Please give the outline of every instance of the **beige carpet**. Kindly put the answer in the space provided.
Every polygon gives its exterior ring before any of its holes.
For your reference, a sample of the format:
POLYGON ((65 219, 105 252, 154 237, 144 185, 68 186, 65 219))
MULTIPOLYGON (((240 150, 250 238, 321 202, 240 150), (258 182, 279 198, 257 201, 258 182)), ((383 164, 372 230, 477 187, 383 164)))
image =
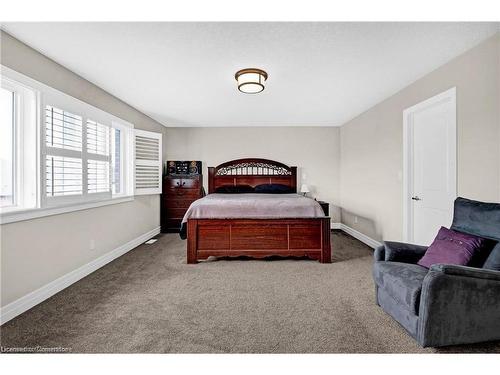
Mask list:
MULTIPOLYGON (((372 250, 344 233, 336 232, 332 235, 334 264, 326 265, 308 260, 250 260, 246 259, 210 261, 194 265, 185 264, 185 241, 181 241, 177 235, 161 235, 155 245, 142 245, 1 327, 1 346, 6 347, 63 347, 75 352, 239 353, 403 353, 429 353, 437 350, 420 348, 400 326, 374 304, 374 293, 371 275, 372 250)), ((500 343, 443 348, 440 352, 500 352, 500 343)))

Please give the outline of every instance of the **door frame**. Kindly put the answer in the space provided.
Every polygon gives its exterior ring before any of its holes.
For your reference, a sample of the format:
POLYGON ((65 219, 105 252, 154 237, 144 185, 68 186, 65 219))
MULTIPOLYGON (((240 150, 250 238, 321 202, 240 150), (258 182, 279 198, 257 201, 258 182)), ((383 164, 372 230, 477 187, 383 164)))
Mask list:
POLYGON ((454 172, 451 177, 453 181, 454 193, 456 197, 457 191, 457 127, 456 104, 456 86, 452 88, 408 108, 403 111, 403 241, 410 242, 413 237, 413 208, 410 195, 412 194, 413 178, 413 140, 414 136, 413 129, 413 115, 423 110, 445 102, 451 102, 455 109, 452 115, 453 128, 451 130, 451 152, 455 159, 450 161, 451 170, 454 172))

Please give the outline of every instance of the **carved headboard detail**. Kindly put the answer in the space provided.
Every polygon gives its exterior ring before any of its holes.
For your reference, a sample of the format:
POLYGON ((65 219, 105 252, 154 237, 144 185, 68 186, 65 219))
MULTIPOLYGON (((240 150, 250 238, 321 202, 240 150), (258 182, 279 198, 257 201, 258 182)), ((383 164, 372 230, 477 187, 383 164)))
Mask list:
POLYGON ((279 162, 266 159, 253 158, 239 159, 226 162, 215 167, 208 167, 209 193, 215 192, 216 188, 226 185, 245 185, 256 186, 262 184, 281 184, 289 186, 296 192, 296 175, 297 167, 291 167, 279 162))

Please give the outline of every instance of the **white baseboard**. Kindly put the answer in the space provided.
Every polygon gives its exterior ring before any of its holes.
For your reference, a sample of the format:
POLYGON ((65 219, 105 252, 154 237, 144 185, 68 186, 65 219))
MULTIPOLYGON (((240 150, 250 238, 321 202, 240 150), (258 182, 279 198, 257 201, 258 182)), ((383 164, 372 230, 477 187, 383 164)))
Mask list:
POLYGON ((375 240, 368 236, 342 223, 338 223, 340 224, 340 229, 355 238, 369 246, 374 249, 382 245, 379 241, 375 240))
POLYGON ((79 280, 95 271, 115 259, 121 256, 146 241, 160 233, 160 226, 150 231, 109 252, 98 258, 61 277, 30 293, 14 301, 0 309, 0 324, 3 324, 40 303, 79 280))

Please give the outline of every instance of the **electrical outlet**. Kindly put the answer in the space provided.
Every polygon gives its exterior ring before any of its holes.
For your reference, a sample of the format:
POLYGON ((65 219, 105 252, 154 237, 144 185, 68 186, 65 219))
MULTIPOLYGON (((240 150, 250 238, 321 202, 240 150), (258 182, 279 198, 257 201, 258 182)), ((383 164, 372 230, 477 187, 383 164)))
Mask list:
POLYGON ((354 218, 354 223, 358 223, 358 218, 356 215, 354 218))
POLYGON ((89 247, 90 250, 95 250, 95 240, 90 240, 89 247))

